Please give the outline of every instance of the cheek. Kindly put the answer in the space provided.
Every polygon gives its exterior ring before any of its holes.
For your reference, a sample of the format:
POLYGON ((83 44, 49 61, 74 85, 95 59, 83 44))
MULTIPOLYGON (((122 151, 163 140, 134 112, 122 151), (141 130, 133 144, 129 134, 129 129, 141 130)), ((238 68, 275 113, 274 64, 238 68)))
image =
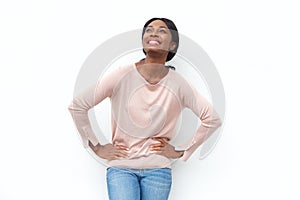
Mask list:
POLYGON ((171 35, 165 34, 166 35, 161 35, 161 36, 165 43, 170 44, 172 39, 171 35))
POLYGON ((144 34, 142 38, 142 41, 143 47, 146 43, 146 35, 144 34))
POLYGON ((164 39, 164 46, 168 48, 171 46, 171 38, 167 37, 165 38, 164 39))

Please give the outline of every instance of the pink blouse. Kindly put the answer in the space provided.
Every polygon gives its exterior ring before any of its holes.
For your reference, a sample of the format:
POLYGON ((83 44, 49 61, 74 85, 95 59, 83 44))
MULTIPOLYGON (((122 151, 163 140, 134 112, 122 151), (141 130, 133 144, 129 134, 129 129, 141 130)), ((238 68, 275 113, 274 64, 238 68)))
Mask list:
POLYGON ((93 86, 80 95, 74 98, 68 108, 72 115, 73 119, 80 134, 85 147, 88 147, 89 140, 94 146, 99 143, 90 123, 88 115, 88 110, 92 108, 106 98, 109 97, 111 102, 112 116, 112 141, 113 145, 121 145, 129 147, 128 158, 109 161, 107 166, 119 166, 131 168, 158 168, 167 167, 171 168, 171 160, 150 150, 151 145, 159 142, 152 138, 159 137, 163 137, 167 142, 173 138, 176 124, 181 112, 185 108, 189 108, 200 118, 201 124, 188 143, 174 148, 177 150, 183 150, 185 154, 179 159, 186 161, 197 148, 221 125, 221 121, 210 103, 203 97, 199 93, 191 84, 175 71, 169 70, 168 74, 156 84, 151 84, 146 81, 138 71, 135 64, 120 67, 105 75, 93 86))

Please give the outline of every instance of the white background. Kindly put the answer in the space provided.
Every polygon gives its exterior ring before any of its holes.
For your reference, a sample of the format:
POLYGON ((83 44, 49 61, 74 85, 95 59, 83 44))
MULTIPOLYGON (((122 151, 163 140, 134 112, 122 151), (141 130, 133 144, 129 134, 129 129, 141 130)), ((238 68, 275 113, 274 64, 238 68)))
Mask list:
POLYGON ((225 88, 226 100, 226 118, 221 138, 213 152, 205 159, 200 161, 194 157, 186 163, 177 163, 174 169, 174 179, 170 200, 199 200, 282 199, 299 200, 300 171, 299 118, 299 76, 298 69, 300 65, 299 56, 300 50, 299 7, 296 0, 273 0, 181 1, 111 1, 81 0, 23 1, 12 0, 0 2, 0 81, 1 101, 0 178, 0 200, 17 200, 21 199, 40 200, 87 199, 92 200, 107 199, 104 167, 100 164, 82 147, 70 114, 67 109, 72 97, 75 80, 84 60, 101 43, 119 33, 142 27, 150 17, 167 17, 175 22, 180 32, 197 42, 208 54, 214 62, 221 76, 225 88))

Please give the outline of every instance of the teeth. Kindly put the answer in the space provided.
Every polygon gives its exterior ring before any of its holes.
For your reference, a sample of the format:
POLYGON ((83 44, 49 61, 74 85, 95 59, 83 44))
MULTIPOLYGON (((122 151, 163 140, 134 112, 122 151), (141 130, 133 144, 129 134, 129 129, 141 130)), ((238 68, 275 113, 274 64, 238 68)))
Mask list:
POLYGON ((149 44, 154 44, 158 45, 160 43, 157 41, 151 41, 153 40, 149 41, 149 44))

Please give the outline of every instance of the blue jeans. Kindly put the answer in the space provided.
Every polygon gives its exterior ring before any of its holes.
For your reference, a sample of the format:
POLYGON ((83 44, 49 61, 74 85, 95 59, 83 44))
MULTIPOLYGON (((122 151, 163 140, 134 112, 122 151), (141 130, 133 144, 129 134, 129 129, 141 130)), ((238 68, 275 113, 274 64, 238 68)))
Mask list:
POLYGON ((108 167, 106 176, 107 180, 107 186, 109 198, 111 200, 167 200, 170 192, 172 180, 171 169, 169 168, 138 169, 133 169, 118 167, 108 167))

